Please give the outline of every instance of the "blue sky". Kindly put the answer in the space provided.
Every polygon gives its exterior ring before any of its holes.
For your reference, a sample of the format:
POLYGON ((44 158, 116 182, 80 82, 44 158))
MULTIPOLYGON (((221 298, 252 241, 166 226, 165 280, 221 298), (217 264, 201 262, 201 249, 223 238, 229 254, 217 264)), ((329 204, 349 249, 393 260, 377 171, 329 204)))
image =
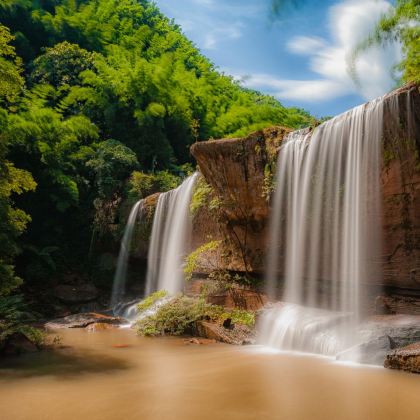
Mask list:
POLYGON ((155 0, 163 13, 172 18, 182 27, 183 31, 220 70, 241 80, 243 85, 273 95, 285 105, 302 107, 317 116, 335 115, 391 90, 395 84, 391 74, 391 69, 401 56, 400 44, 392 44, 383 49, 373 48, 362 54, 357 64, 359 79, 358 85, 347 75, 346 58, 355 44, 369 33, 382 13, 392 6, 389 0, 309 0, 300 9, 296 9, 273 21, 270 17, 270 0, 155 0))

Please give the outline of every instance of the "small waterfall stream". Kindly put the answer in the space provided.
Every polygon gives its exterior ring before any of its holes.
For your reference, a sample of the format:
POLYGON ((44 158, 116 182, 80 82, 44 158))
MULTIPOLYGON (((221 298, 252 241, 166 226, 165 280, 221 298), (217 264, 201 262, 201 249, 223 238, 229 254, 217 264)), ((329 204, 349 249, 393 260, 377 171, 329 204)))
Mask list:
POLYGON ((380 243, 380 179, 381 141, 383 121, 383 99, 380 98, 336 117, 315 128, 313 132, 302 130, 290 134, 285 140, 280 150, 277 165, 277 182, 271 223, 267 278, 269 293, 272 298, 287 302, 267 311, 261 320, 259 343, 281 349, 294 350, 332 355, 352 344, 351 325, 356 325, 361 309, 361 284, 370 279, 379 279, 380 243))
POLYGON ((184 277, 183 268, 183 259, 186 255, 190 247, 192 225, 190 211, 190 204, 194 186, 198 174, 196 173, 189 177, 177 188, 160 195, 158 201, 154 217, 151 239, 148 257, 148 266, 146 288, 146 295, 158 290, 165 290, 170 294, 174 294, 180 292, 183 288, 183 281, 184 277))
POLYGON ((117 306, 121 303, 125 293, 125 289, 127 273, 128 262, 132 238, 137 217, 139 213, 142 214, 144 200, 139 200, 131 209, 124 232, 121 244, 118 258, 116 271, 114 277, 113 287, 111 301, 111 307, 114 308, 114 312, 118 312, 117 306))

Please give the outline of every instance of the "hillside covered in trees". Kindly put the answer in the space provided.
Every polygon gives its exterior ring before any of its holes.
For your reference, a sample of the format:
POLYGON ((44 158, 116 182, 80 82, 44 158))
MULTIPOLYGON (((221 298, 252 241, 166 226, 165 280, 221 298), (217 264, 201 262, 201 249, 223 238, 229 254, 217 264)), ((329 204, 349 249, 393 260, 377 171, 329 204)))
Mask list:
POLYGON ((239 136, 275 124, 296 128, 310 124, 312 117, 303 110, 284 107, 274 98, 243 88, 229 76, 220 73, 183 34, 178 26, 164 16, 153 3, 146 0, 7 0, 0 3, 0 217, 1 230, 0 253, 0 296, 4 298, 24 280, 28 290, 48 287, 71 273, 102 277, 92 252, 110 225, 118 225, 118 206, 130 195, 135 199, 155 191, 173 189, 194 164, 188 147, 198 140, 239 136))

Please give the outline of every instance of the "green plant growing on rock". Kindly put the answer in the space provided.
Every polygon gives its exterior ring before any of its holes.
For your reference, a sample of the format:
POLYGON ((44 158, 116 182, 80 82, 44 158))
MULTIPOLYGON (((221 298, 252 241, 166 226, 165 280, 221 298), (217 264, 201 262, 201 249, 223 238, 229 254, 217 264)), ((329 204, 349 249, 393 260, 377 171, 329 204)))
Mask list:
POLYGON ((196 322, 204 320, 215 322, 222 325, 225 321, 229 319, 231 323, 236 323, 252 327, 255 323, 255 316, 254 312, 235 309, 233 310, 228 310, 220 306, 206 303, 203 298, 193 298, 182 295, 180 295, 160 307, 155 314, 139 320, 136 324, 137 334, 144 336, 173 335, 178 335, 194 334, 196 329, 196 322))
POLYGON ((214 189, 208 184, 203 176, 200 176, 195 186, 192 197, 190 206, 190 210, 193 216, 196 215, 200 208, 207 204, 214 189))
POLYGON ((139 312, 143 312, 151 308, 157 301, 167 297, 168 293, 166 290, 160 290, 153 293, 140 302, 137 306, 138 313, 139 312))
POLYGON ((138 335, 149 336, 166 335, 164 334, 175 335, 192 334, 195 322, 205 317, 207 305, 203 299, 197 299, 184 296, 180 296, 160 307, 155 314, 139 320, 136 325, 138 335))
POLYGON ((219 247, 221 241, 211 241, 202 245, 195 250, 186 257, 185 262, 184 270, 185 278, 187 281, 191 280, 194 272, 197 268, 199 260, 203 253, 214 251, 219 247))
POLYGON ((272 195, 275 190, 275 182, 274 169, 272 164, 268 163, 267 163, 264 168, 264 176, 263 185, 262 190, 263 188, 262 196, 268 201, 269 201, 272 195))
POLYGON ((0 296, 0 349, 1 351, 2 344, 11 336, 15 334, 22 334, 30 341, 38 346, 42 344, 44 340, 44 334, 39 330, 27 324, 35 320, 34 315, 30 312, 21 295, 10 295, 8 296, 0 296))

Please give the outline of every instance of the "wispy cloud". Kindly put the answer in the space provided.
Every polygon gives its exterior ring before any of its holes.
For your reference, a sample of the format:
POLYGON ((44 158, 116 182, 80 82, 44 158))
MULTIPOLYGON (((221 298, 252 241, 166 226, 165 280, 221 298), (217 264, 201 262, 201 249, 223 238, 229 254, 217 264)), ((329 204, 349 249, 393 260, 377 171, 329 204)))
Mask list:
POLYGON ((329 8, 329 27, 331 38, 330 42, 318 37, 303 36, 295 37, 288 41, 287 48, 293 54, 308 55, 308 65, 314 76, 314 80, 285 80, 261 74, 252 75, 244 79, 244 84, 249 87, 260 89, 270 89, 276 97, 280 99, 297 100, 305 102, 325 101, 350 94, 361 94, 367 101, 381 95, 393 88, 394 82, 391 76, 391 69, 401 57, 401 46, 395 42, 383 48, 373 47, 361 54, 357 62, 357 69, 360 85, 356 86, 348 72, 348 58, 356 45, 369 35, 382 14, 389 10, 392 5, 386 0, 344 0, 329 8))
POLYGON ((293 53, 306 55, 307 54, 311 55, 317 49, 321 48, 325 48, 327 42, 321 38, 317 37, 302 36, 298 36, 291 39, 288 43, 288 49, 293 53))
POLYGON ((214 50, 225 45, 226 41, 240 39, 244 34, 244 28, 253 20, 267 12, 267 5, 265 1, 245 2, 241 0, 185 0, 180 4, 171 0, 160 0, 158 3, 166 9, 175 19, 187 35, 192 35, 199 46, 204 50, 214 50))
POLYGON ((215 49, 220 42, 224 42, 227 39, 238 39, 242 37, 243 33, 243 26, 239 21, 227 27, 215 28, 208 32, 205 37, 203 47, 205 49, 215 49))

